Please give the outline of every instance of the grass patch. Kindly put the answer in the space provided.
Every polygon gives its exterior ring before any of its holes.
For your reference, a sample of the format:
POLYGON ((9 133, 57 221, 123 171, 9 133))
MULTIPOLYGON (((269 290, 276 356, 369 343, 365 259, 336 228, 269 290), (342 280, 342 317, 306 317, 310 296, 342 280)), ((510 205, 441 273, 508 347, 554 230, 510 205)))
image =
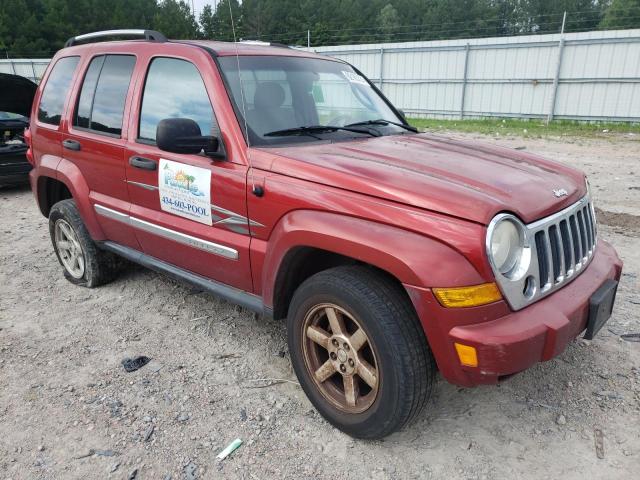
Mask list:
POLYGON ((640 123, 587 122, 581 122, 561 120, 552 121, 547 125, 543 120, 492 119, 446 120, 417 118, 409 118, 409 123, 421 130, 440 131, 451 131, 470 132, 498 136, 515 136, 535 138, 552 137, 576 137, 609 138, 623 135, 635 140, 640 140, 640 123))

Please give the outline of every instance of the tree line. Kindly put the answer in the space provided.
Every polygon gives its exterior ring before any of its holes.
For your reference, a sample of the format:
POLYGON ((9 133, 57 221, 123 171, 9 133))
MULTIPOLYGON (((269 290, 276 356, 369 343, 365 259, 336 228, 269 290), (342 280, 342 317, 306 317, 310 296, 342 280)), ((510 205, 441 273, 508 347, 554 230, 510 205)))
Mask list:
POLYGON ((157 30, 174 39, 200 38, 230 41, 234 38, 231 21, 233 17, 237 39, 253 39, 305 46, 309 38, 312 46, 338 44, 447 39, 559 32, 564 12, 568 12, 565 32, 600 29, 640 28, 640 0, 241 0, 213 0, 196 16, 186 0, 1 0, 0 5, 0 52, 9 57, 49 57, 70 37, 86 32, 123 28, 143 28, 157 30))

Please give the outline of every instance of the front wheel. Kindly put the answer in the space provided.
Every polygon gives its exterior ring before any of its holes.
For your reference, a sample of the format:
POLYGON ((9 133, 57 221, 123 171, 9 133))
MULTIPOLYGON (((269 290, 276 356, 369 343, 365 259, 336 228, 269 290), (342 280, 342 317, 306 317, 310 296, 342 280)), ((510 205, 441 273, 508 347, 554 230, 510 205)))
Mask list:
POLYGON ((96 287, 108 282, 114 278, 120 263, 119 259, 109 252, 100 250, 90 236, 81 218, 75 202, 69 198, 55 204, 51 209, 49 216, 49 227, 52 243, 58 259, 63 268, 65 278, 72 283, 90 288, 96 287))
POLYGON ((365 267, 349 266, 335 268, 321 272, 307 279, 294 294, 288 315, 288 340, 294 369, 306 394, 319 412, 335 427, 354 437, 370 439, 380 438, 400 429, 418 415, 424 406, 431 392, 435 370, 433 358, 415 312, 401 286, 382 273, 365 267))

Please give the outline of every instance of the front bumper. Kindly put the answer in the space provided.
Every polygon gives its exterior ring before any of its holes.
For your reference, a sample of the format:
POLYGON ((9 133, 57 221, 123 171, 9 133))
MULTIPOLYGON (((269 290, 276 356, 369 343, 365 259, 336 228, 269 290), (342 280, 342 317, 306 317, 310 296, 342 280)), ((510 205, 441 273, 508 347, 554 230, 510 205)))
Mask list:
POLYGON ((585 330, 588 317, 590 296, 608 279, 619 280, 622 269, 622 262, 611 245, 603 241, 599 241, 594 257, 587 268, 575 279, 553 294, 517 312, 511 311, 504 301, 482 307, 448 309, 440 306, 429 289, 405 286, 417 310, 440 371, 449 382, 463 386, 497 383, 502 377, 522 371, 539 362, 551 359, 564 351, 568 343, 585 330), (455 351, 454 342, 472 346, 477 349, 478 367, 461 366, 455 351))

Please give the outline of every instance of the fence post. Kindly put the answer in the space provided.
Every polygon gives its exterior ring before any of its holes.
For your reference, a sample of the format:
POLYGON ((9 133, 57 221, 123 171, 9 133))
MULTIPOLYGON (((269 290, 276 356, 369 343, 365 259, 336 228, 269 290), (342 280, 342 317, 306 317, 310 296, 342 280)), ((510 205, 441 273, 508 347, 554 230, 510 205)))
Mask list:
POLYGON ((564 32, 567 13, 565 10, 563 17, 560 40, 559 39, 558 58, 557 63, 556 70, 553 83, 551 103, 548 116, 547 117, 547 124, 552 121, 555 113, 556 102, 557 98, 557 93, 562 63, 564 44, 564 32))
POLYGON ((310 48, 311 40, 310 31, 308 28, 307 33, 307 48, 310 48))
POLYGON ((464 119, 464 113, 466 92, 468 73, 468 65, 470 50, 470 45, 468 42, 465 47, 465 51, 464 68, 462 86, 461 98, 460 111, 460 119, 464 119))
POLYGON ((383 71, 384 65, 383 67, 384 52, 384 48, 380 48, 379 57, 379 65, 380 63, 379 72, 379 78, 378 87, 382 92, 383 80, 383 71))
POLYGON ((36 73, 35 66, 33 61, 31 61, 31 66, 33 75, 33 79, 34 83, 38 83, 38 79, 36 73))

